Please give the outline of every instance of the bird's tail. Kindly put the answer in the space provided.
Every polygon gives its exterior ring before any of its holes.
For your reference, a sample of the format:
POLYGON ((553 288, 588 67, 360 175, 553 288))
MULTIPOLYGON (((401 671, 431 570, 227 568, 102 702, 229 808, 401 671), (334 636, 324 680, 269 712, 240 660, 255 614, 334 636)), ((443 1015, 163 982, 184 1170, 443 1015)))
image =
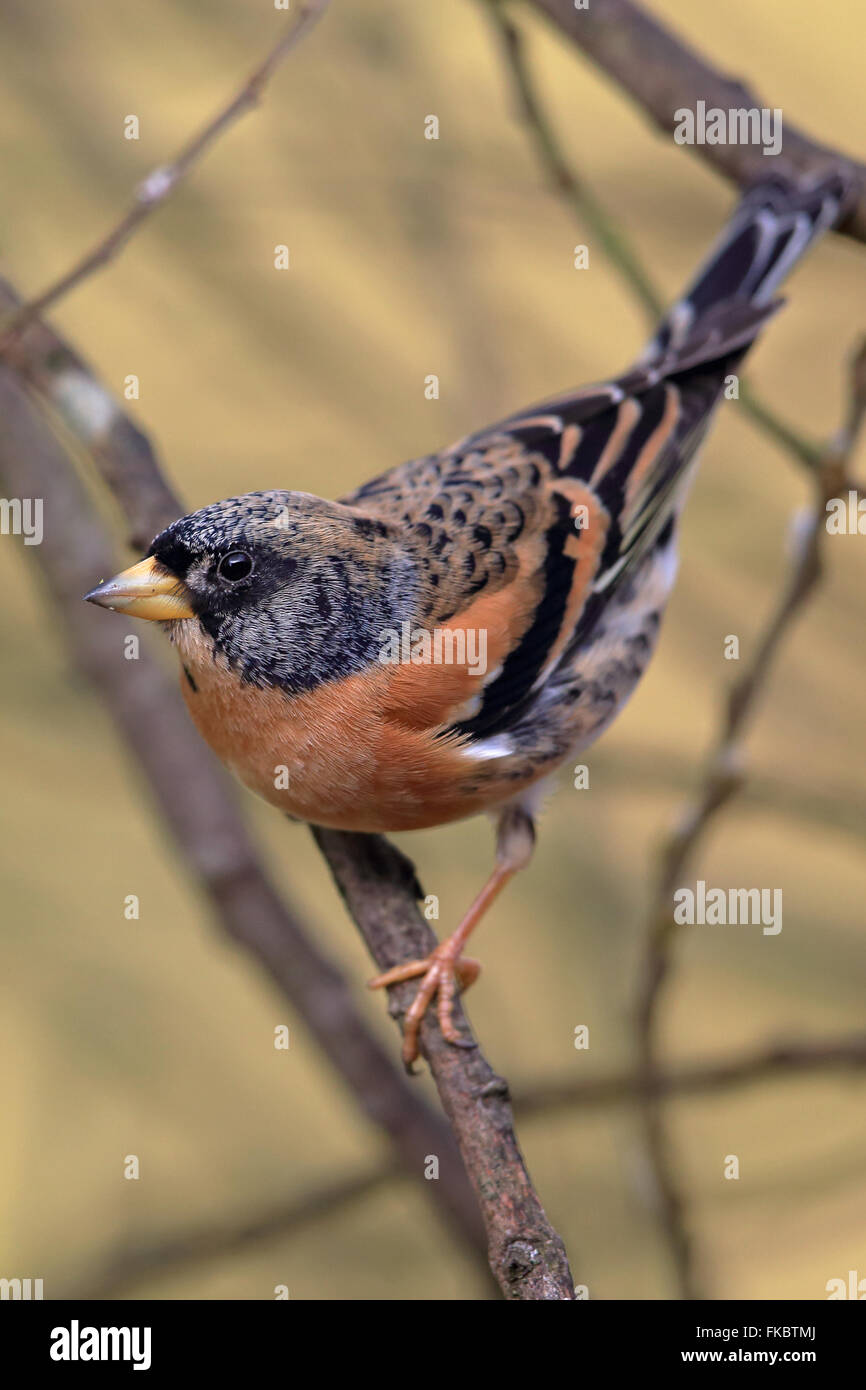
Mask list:
POLYGON ((668 312, 641 359, 642 367, 674 362, 677 371, 715 359, 740 355, 751 343, 764 322, 782 303, 774 297, 783 280, 817 237, 839 220, 850 188, 842 172, 833 172, 811 181, 795 183, 778 176, 760 183, 746 193, 685 294, 668 312))

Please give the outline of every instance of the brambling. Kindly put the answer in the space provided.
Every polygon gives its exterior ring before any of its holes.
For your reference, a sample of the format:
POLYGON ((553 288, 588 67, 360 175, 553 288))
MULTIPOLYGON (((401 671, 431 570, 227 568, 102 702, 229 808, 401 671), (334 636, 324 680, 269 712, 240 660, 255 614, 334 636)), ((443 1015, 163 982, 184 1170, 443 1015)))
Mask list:
POLYGON ((676 571, 676 526, 698 449, 728 381, 777 303, 775 288, 818 233, 838 219, 846 188, 836 175, 804 189, 775 179, 748 192, 700 273, 632 369, 609 383, 569 392, 381 475, 337 502, 291 491, 255 492, 215 503, 175 522, 155 538, 144 560, 85 595, 92 603, 162 623, 181 660, 183 695, 203 737, 243 783, 279 809, 313 824, 365 833, 430 827, 486 812, 495 819, 497 846, 494 871, 455 931, 427 959, 410 961, 370 981, 377 988, 420 976, 419 990, 405 1018, 403 1058, 416 1058, 420 1023, 434 996, 444 1037, 460 1043, 450 1012, 455 992, 475 980, 480 966, 462 954, 470 934, 510 878, 532 855, 537 810, 554 771, 597 738, 623 707, 649 663, 676 571))

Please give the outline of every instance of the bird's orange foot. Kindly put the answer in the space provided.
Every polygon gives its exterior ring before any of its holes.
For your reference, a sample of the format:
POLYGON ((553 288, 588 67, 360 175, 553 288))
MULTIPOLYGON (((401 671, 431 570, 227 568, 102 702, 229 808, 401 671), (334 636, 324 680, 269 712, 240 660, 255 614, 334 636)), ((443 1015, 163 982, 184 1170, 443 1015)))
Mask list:
POLYGON ((466 989, 477 979, 481 968, 477 959, 459 956, 459 951, 449 938, 436 948, 428 958, 408 962, 387 971, 370 981, 368 987, 372 989, 386 987, 421 976, 419 989, 404 1019, 402 1056, 405 1064, 409 1067, 418 1057, 420 1025, 433 998, 437 994, 436 1011, 443 1037, 456 1046, 471 1046, 460 1035, 453 1021, 452 1012, 457 988, 466 989))

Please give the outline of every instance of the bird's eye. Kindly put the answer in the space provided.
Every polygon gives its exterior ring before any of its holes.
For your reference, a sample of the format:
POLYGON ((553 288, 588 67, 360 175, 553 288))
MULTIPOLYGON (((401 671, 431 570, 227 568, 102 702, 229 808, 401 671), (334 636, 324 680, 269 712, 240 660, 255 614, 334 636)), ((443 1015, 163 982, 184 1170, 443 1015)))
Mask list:
POLYGON ((217 567, 219 576, 230 582, 237 582, 247 577, 252 572, 253 564, 251 556, 244 551, 232 551, 222 557, 217 567))

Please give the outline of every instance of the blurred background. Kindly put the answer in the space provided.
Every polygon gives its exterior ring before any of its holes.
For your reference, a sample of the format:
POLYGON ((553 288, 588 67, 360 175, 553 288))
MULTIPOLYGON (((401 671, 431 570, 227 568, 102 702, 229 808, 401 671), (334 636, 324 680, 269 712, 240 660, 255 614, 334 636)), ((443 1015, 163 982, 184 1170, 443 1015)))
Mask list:
MULTIPOLYGON (((481 4, 334 3, 328 16, 274 79, 263 106, 231 132, 113 265, 60 304, 53 318, 118 395, 128 373, 141 378, 135 417, 152 436, 190 509, 249 488, 288 487, 336 496, 400 459, 428 451, 553 391, 623 369, 646 337, 642 313, 537 167, 481 4), (572 248, 589 240, 590 270, 572 269, 572 248), (273 270, 275 244, 289 244, 291 271, 273 270), (439 116, 440 140, 423 139, 426 115, 439 116), (424 399, 427 374, 440 376, 440 400, 424 399)), ((216 933, 153 817, 146 794, 95 695, 69 673, 31 555, 11 538, 0 544, 4 903, 0 976, 0 1274, 44 1277, 46 1297, 87 1279, 117 1242, 245 1215, 374 1162, 385 1148, 268 983, 216 933), (273 1050, 275 1024, 291 1026, 290 1052, 273 1050), (141 1157, 141 1181, 123 1180, 125 1154, 141 1157), (140 920, 124 920, 124 897, 140 895, 140 920)), ((490 1059, 520 1092, 540 1078, 599 1075, 629 1064, 631 1009, 655 845, 697 776, 735 666, 723 659, 724 637, 737 633, 746 658, 779 593, 792 511, 809 500, 805 477, 732 405, 712 433, 684 522, 681 575, 653 666, 626 713, 589 755, 591 790, 563 786, 546 811, 537 857, 484 924, 477 947, 485 968, 468 1008, 490 1059), (590 1026, 590 1051, 572 1046, 579 1023, 590 1026)), ((668 1057, 686 1062, 782 1037, 820 1038, 862 1026, 866 958, 863 681, 866 539, 831 537, 827 581, 786 645, 749 740, 753 780, 703 845, 689 882, 784 889, 784 930, 774 938, 748 927, 694 929, 683 936, 663 1030, 668 1057)), ((113 223, 139 179, 170 155, 226 98, 286 20, 268 4, 57 0, 50 8, 3 0, 1 268, 25 294, 42 289, 113 223), (139 116, 140 140, 122 138, 126 115, 139 116)), ((827 1280, 866 1269, 866 1141, 862 1081, 842 1072, 670 1103, 670 1122, 693 1223, 718 1297, 823 1299, 827 1280), (740 1181, 722 1177, 729 1153, 740 1156, 740 1181)), ((542 94, 575 162, 674 298, 733 206, 733 192, 686 152, 654 134, 628 101, 530 11, 516 8, 542 94)), ((145 1297, 267 1299, 278 1282, 302 1299, 479 1298, 487 1290, 416 1188, 396 1179, 351 1208, 247 1254, 137 1286, 145 1297)), ((540 1194, 593 1298, 668 1298, 674 1289, 641 1166, 632 1108, 527 1118, 519 1135, 540 1194)), ((655 1, 653 8, 724 71, 739 74, 817 138, 857 153, 866 11, 799 0, 655 1)), ((845 359, 866 321, 863 247, 828 238, 788 282, 789 303, 749 361, 750 379, 785 417, 814 437, 832 433, 842 412, 845 359)), ((291 888, 395 1058, 399 1040, 380 999, 362 989, 372 967, 308 836, 244 794, 244 810, 277 878, 291 888)), ((485 821, 400 838, 449 930, 488 872, 493 844, 485 821)))

